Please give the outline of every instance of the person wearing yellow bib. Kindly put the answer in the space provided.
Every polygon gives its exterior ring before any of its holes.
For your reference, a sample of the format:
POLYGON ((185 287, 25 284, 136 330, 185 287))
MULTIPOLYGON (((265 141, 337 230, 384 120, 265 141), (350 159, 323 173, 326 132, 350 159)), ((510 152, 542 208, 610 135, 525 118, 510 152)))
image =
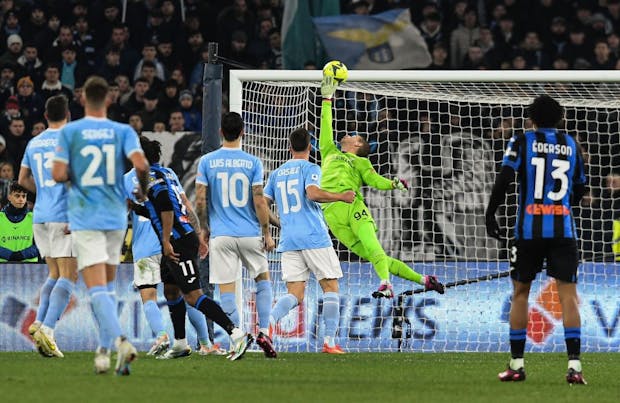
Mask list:
POLYGON ((27 190, 13 181, 9 189, 8 203, 0 212, 0 262, 37 262, 39 254, 37 247, 34 243, 32 211, 27 206, 27 190))

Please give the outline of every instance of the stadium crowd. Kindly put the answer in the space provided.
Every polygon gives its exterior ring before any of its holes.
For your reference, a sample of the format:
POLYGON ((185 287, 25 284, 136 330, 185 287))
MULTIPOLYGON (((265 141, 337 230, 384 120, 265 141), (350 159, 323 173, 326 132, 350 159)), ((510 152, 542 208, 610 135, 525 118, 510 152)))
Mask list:
MULTIPOLYGON (((202 64, 207 58, 207 42, 219 42, 221 55, 256 68, 282 69, 282 43, 281 32, 284 4, 283 0, 182 0, 128 0, 124 13, 123 2, 114 0, 40 0, 0 0, 0 204, 6 205, 11 182, 15 179, 27 142, 45 129, 44 104, 49 97, 61 93, 68 96, 72 120, 83 116, 82 85, 89 75, 98 74, 110 83, 112 103, 107 113, 111 119, 128 123, 139 133, 144 131, 163 132, 200 131, 202 118, 200 109, 202 64)), ((620 0, 438 0, 434 1, 394 0, 341 0, 341 13, 374 14, 393 8, 410 8, 412 19, 426 42, 433 60, 427 69, 620 69, 620 0)), ((307 60, 306 68, 317 68, 317 61, 307 60)), ((615 180, 608 188, 615 194, 615 180)))

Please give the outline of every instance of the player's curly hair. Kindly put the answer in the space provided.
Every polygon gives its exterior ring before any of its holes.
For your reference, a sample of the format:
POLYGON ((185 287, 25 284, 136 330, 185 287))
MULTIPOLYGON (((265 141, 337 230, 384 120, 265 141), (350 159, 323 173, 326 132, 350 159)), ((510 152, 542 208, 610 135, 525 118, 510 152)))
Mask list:
POLYGON ((564 108, 560 105, 558 101, 547 95, 540 95, 534 99, 534 101, 528 106, 528 115, 536 127, 541 128, 555 128, 559 127, 564 117, 564 108))
POLYGON ((144 136, 140 136, 140 143, 143 150, 147 159, 151 164, 160 162, 161 157, 161 143, 155 140, 151 140, 144 136))

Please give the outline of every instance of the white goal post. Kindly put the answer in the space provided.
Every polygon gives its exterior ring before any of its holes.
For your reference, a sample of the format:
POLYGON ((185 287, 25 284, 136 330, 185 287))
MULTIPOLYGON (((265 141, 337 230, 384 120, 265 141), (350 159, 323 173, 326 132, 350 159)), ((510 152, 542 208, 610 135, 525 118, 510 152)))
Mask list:
MULTIPOLYGON (((506 144, 512 135, 530 128, 526 108, 536 96, 546 93, 557 99, 566 109, 565 130, 579 139, 586 156, 589 193, 575 213, 581 240, 582 262, 579 274, 584 351, 618 351, 620 344, 620 309, 620 267, 612 245, 616 225, 620 234, 620 189, 614 188, 616 174, 620 184, 620 71, 349 71, 349 77, 336 94, 334 102, 334 136, 353 132, 365 136, 371 145, 370 161, 383 176, 405 178, 413 186, 405 195, 365 188, 364 196, 378 227, 378 236, 388 255, 403 260, 421 274, 435 274, 445 283, 453 283, 444 296, 421 292, 414 283, 393 279, 398 297, 391 300, 373 300, 371 294, 379 282, 371 266, 339 246, 338 250, 345 276, 340 282, 341 314, 338 343, 347 351, 508 351, 507 315, 510 305, 511 282, 505 276, 508 269, 508 245, 486 237, 483 214, 506 144)), ((320 123, 320 71, 231 70, 230 75, 229 109, 243 115, 245 126, 244 149, 262 159, 266 175, 289 158, 287 136, 294 129, 305 126, 317 140, 320 123)), ((554 282, 542 274, 532 286, 527 350, 534 351, 565 351, 558 298, 554 282)), ((321 292, 315 280, 309 282, 305 304, 283 319, 275 331, 276 348, 286 351, 318 351, 322 345, 321 292)), ((245 279, 241 302, 245 328, 253 331, 257 321, 254 311, 253 281, 245 279)), ((511 230, 516 214, 516 187, 498 213, 502 229, 511 230)), ((269 254, 276 300, 287 291, 280 275, 278 254, 269 254)), ((318 149, 311 154, 312 161, 321 162, 318 149)))

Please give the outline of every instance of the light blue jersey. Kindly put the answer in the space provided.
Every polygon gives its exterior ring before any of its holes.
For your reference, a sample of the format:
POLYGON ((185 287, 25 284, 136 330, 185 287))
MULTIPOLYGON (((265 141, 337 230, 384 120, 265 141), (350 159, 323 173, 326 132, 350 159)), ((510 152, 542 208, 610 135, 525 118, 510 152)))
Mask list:
POLYGON ((70 185, 68 203, 68 216, 71 230, 124 230, 127 225, 124 182, 125 160, 136 152, 142 152, 136 132, 128 125, 119 123, 103 118, 86 117, 65 125, 60 133, 55 160, 69 164, 70 185))
POLYGON ((324 248, 332 246, 331 240, 319 203, 312 201, 307 197, 306 190, 310 185, 320 187, 321 175, 321 170, 318 165, 299 159, 291 159, 272 172, 265 188, 265 196, 274 201, 277 205, 281 226, 280 242, 276 251, 280 252, 324 248))
POLYGON ((254 206, 252 187, 258 185, 263 185, 263 165, 258 158, 239 149, 225 148, 223 147, 201 157, 197 172, 196 183, 207 185, 211 237, 223 236, 242 237, 253 237, 260 236, 261 232, 254 206))
MULTIPOLYGON (((134 261, 154 255, 161 254, 161 245, 159 239, 156 234, 149 219, 139 215, 131 211, 132 226, 133 230, 132 239, 132 253, 134 261)), ((138 179, 134 168, 124 175, 126 197, 137 203, 133 190, 139 187, 138 179)), ((178 194, 185 194, 184 190, 176 173, 171 168, 164 168, 168 173, 171 180, 178 190, 178 194)))
POLYGON ((65 184, 55 182, 52 178, 51 170, 60 131, 60 129, 47 129, 28 142, 21 165, 31 170, 36 186, 36 198, 33 213, 33 223, 42 223, 55 222, 64 223, 68 222, 67 209, 67 189, 65 184))
MULTIPOLYGON (((149 219, 139 215, 132 211, 130 214, 132 222, 132 253, 134 261, 151 256, 161 254, 161 245, 149 219)), ((138 179, 134 168, 124 176, 126 197, 132 201, 137 202, 133 193, 134 189, 139 187, 138 179)))

